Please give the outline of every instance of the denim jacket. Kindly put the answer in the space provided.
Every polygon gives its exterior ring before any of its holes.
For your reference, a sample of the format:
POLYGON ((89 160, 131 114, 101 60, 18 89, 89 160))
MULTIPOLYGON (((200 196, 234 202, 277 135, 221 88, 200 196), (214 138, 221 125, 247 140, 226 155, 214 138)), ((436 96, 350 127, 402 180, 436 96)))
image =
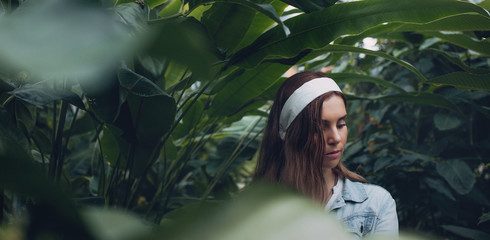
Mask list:
POLYGON ((334 201, 331 210, 338 220, 343 223, 347 231, 353 233, 354 239, 361 239, 365 237, 376 236, 390 236, 390 238, 398 239, 398 222, 395 202, 390 193, 380 186, 352 181, 345 178, 342 193, 334 201))

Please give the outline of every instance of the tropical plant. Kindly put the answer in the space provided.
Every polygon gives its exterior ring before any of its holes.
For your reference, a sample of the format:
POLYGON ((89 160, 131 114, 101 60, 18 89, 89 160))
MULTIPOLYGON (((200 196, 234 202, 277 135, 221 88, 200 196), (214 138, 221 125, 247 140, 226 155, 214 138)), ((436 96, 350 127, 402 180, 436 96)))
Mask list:
POLYGON ((184 207, 197 203, 227 199, 250 181, 254 158, 269 105, 287 70, 294 66, 307 70, 334 69, 329 75, 341 83, 349 101, 350 136, 346 162, 373 182, 389 188, 397 200, 401 226, 449 236, 458 235, 473 239, 486 238, 488 221, 488 143, 489 93, 488 32, 490 28, 489 2, 473 3, 452 0, 410 1, 373 0, 367 1, 259 1, 237 0, 195 1, 180 0, 114 1, 109 0, 68 2, 51 0, 46 2, 0 0, 0 98, 1 102, 0 181, 1 221, 14 221, 26 207, 31 215, 27 233, 37 237, 47 232, 70 236, 88 236, 80 216, 69 199, 74 197, 77 204, 113 207, 130 210, 157 224, 173 218, 184 207), (377 39, 380 50, 367 50, 362 44, 368 37, 377 39), (51 181, 72 194, 57 193, 51 181), (50 210, 52 221, 42 221, 50 210))

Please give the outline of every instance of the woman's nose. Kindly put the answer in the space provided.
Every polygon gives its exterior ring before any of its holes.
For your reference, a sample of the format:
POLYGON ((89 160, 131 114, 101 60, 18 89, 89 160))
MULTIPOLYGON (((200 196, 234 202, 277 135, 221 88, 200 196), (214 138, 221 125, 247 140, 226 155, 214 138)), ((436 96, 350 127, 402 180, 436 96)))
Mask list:
POLYGON ((341 137, 339 132, 337 128, 334 128, 329 130, 326 137, 327 137, 327 144, 331 145, 335 145, 339 143, 341 141, 341 137))

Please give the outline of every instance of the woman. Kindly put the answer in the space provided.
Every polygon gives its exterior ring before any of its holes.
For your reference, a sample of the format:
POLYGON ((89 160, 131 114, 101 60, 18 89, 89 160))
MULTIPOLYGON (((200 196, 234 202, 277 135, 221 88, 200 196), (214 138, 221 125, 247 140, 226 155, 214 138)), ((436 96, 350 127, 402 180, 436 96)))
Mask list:
POLYGON ((282 183, 290 186, 320 202, 327 211, 331 211, 344 225, 347 231, 354 233, 358 239, 366 236, 381 235, 398 236, 398 223, 395 202, 389 193, 384 189, 378 186, 370 184, 361 176, 348 170, 340 161, 345 148, 347 136, 346 118, 347 116, 345 99, 336 83, 321 73, 303 72, 294 75, 286 80, 277 93, 264 134, 255 175, 255 179, 259 179, 282 183))

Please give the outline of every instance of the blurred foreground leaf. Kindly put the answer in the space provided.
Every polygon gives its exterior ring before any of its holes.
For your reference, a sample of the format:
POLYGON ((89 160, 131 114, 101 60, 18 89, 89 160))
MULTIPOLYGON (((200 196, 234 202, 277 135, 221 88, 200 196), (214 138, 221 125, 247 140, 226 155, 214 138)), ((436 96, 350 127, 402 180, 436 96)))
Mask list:
POLYGON ((128 28, 121 19, 112 12, 86 4, 82 4, 75 1, 48 0, 39 2, 35 1, 27 1, 9 15, 2 16, 0 20, 0 61, 6 63, 19 70, 26 70, 42 78, 90 78, 101 74, 115 66, 120 58, 131 52, 135 45, 128 28))
POLYGON ((253 239, 257 240, 274 239, 300 239, 304 240, 325 238, 330 239, 350 239, 341 226, 333 217, 328 215, 324 210, 312 202, 281 187, 264 185, 252 185, 229 203, 219 208, 194 208, 187 217, 177 217, 171 220, 167 219, 162 230, 149 239, 162 239, 165 235, 165 239, 177 239, 226 240, 231 239, 238 240, 253 239))

